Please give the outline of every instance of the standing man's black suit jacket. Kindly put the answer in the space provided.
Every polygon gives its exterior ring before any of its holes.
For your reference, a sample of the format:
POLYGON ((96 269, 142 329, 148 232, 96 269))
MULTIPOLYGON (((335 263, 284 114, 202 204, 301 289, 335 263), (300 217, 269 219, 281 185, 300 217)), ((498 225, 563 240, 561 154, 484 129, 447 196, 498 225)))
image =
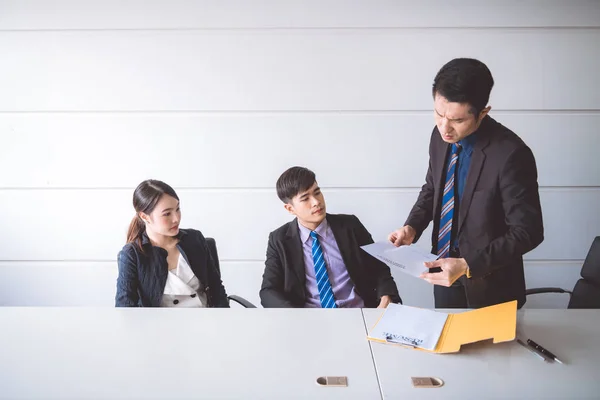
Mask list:
MULTIPOLYGON (((306 276, 303 251, 297 220, 296 218, 271 233, 269 237, 263 280, 260 292, 261 304, 265 307, 304 307, 306 300, 306 276)), ((359 247, 373 242, 372 237, 355 215, 326 214, 327 221, 335 238, 345 265, 354 284, 356 293, 363 299, 366 307, 372 308, 378 306, 380 298, 385 295, 390 295, 393 302, 401 302, 396 285, 387 266, 364 251, 359 247)))
MULTIPOLYGON (((543 222, 538 189, 536 164, 532 152, 517 135, 487 115, 479 127, 461 202, 458 206, 457 230, 452 236, 458 235, 458 255, 465 259, 470 269, 471 279, 464 276, 459 279, 465 287, 468 307, 476 308, 516 299, 521 307, 525 302, 525 284, 522 255, 538 246, 543 240, 543 222)), ((417 232, 416 241, 433 218, 434 224, 432 239, 433 251, 437 250, 437 239, 442 194, 445 182, 444 167, 450 145, 442 140, 436 127, 431 135, 429 167, 426 177, 426 182, 405 224, 412 226, 417 232)))

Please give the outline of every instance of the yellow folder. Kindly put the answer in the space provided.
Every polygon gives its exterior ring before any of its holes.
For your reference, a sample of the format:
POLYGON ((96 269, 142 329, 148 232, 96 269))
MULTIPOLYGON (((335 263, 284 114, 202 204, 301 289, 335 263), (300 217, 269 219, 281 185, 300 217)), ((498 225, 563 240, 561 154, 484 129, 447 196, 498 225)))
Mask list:
MULTIPOLYGON (((448 353, 459 352, 462 345, 490 339, 495 343, 510 341, 514 340, 516 336, 517 300, 473 310, 457 313, 447 313, 448 317, 436 346, 432 352, 437 353, 448 353)), ((368 336, 369 340, 385 343, 390 343, 385 340, 368 336)), ((431 352, 430 350, 416 348, 419 350, 431 352)))

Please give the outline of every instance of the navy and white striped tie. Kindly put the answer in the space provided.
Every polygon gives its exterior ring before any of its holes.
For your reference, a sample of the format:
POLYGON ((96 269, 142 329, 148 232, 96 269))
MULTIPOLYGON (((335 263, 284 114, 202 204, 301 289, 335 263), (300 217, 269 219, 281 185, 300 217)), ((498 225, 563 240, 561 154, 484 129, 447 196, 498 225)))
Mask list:
POLYGON ((456 166, 458 159, 458 154, 460 150, 460 145, 456 144, 452 144, 452 152, 447 170, 446 179, 446 183, 444 189, 442 201, 443 205, 441 211, 438 238, 438 252, 439 258, 445 258, 449 256, 451 243, 452 229, 452 225, 454 213, 455 191, 455 186, 456 166))
POLYGON ((312 255, 314 263, 315 273, 320 300, 322 308, 337 308, 331 284, 329 279, 323 252, 316 231, 311 231, 310 235, 313 240, 312 247, 312 255))

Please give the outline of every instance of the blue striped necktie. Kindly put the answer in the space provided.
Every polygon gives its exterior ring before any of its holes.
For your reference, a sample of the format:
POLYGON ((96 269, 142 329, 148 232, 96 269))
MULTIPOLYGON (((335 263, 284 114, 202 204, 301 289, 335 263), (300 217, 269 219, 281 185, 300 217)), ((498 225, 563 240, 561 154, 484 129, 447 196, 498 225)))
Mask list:
POLYGON ((331 284, 329 279, 323 253, 316 231, 311 231, 310 235, 313 240, 312 247, 312 255, 314 263, 315 273, 320 300, 322 308, 337 308, 331 284))
POLYGON ((452 225, 454 213, 455 191, 455 186, 456 166, 458 159, 458 154, 460 151, 460 145, 456 144, 452 144, 452 153, 448 165, 446 177, 446 182, 444 189, 442 200, 442 207, 440 217, 438 240, 438 252, 439 258, 447 258, 450 252, 452 231, 452 225))

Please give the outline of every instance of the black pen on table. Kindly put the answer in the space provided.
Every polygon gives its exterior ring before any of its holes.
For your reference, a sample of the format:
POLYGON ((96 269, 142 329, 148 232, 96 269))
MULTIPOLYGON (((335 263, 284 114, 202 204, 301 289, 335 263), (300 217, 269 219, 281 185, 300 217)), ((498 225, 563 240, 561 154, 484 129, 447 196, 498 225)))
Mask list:
POLYGON ((543 355, 561 364, 563 364, 563 362, 557 358, 554 354, 545 348, 530 339, 527 339, 527 344, 531 346, 533 348, 538 351, 543 355))
POLYGON ((548 361, 545 356, 544 356, 536 351, 531 347, 529 346, 520 339, 516 338, 517 342, 533 354, 540 358, 540 359, 544 361, 548 361))

